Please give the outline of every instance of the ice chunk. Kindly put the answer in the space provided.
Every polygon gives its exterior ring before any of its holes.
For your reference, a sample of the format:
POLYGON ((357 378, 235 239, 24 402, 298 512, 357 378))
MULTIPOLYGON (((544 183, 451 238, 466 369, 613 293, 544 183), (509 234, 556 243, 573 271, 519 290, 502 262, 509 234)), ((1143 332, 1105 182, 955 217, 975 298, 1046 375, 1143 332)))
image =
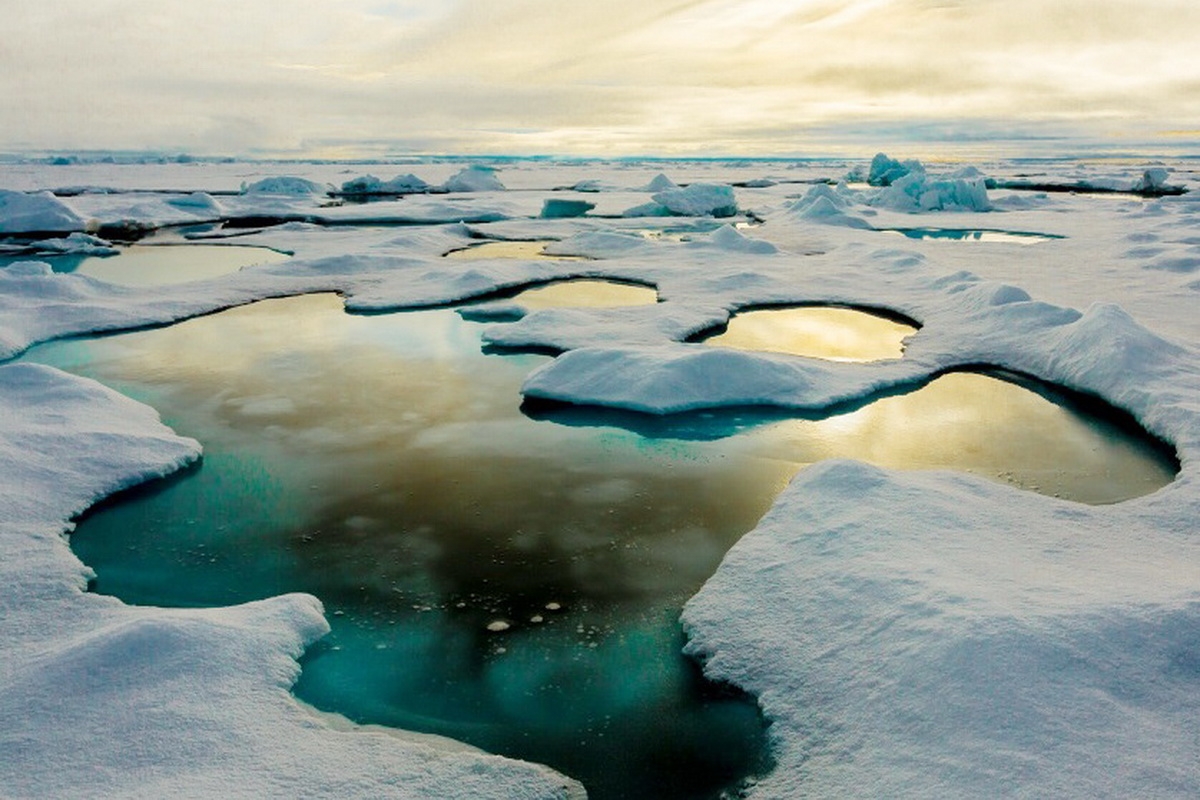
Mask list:
POLYGON ((0 189, 0 233, 55 232, 81 231, 85 229, 85 221, 68 206, 48 191, 30 194, 0 189))
POLYGON ((992 207, 989 199, 984 178, 931 180, 923 170, 914 170, 899 178, 880 191, 869 201, 871 205, 898 211, 914 212, 948 210, 990 211, 992 207))
POLYGON ((738 213, 737 201, 732 186, 725 184, 696 183, 683 188, 668 189, 654 194, 653 201, 668 209, 673 215, 684 216, 700 216, 729 217, 738 213))
POLYGON ((578 200, 568 200, 551 198, 544 201, 540 217, 545 219, 569 218, 582 216, 596 207, 594 203, 578 200))
POLYGON ((1162 167, 1153 167, 1145 171, 1142 178, 1133 186, 1134 191, 1150 191, 1165 189, 1167 179, 1170 174, 1168 170, 1162 167))
POLYGON ((889 186, 897 180, 915 171, 924 172, 924 168, 918 160, 908 160, 903 162, 889 157, 881 152, 875 155, 871 163, 867 181, 870 185, 884 187, 889 186))
POLYGON ((502 191, 506 188, 498 179, 495 174, 497 170, 492 167, 477 165, 472 165, 461 170, 446 181, 442 186, 446 191, 453 192, 502 191))

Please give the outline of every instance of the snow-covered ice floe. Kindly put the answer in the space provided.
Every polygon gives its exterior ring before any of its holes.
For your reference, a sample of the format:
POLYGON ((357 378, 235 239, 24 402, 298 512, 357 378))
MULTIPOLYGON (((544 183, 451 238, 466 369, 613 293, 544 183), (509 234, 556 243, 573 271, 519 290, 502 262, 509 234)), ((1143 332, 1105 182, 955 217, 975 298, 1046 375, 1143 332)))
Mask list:
MULTIPOLYGON (((545 309, 491 329, 492 341, 564 352, 526 380, 527 396, 654 413, 751 405, 811 411, 976 364, 1003 367, 1096 396, 1128 412, 1178 452, 1181 472, 1170 485, 1149 496, 1109 506, 1084 506, 949 472, 899 473, 848 461, 825 462, 802 471, 682 612, 689 646, 709 676, 752 692, 769 721, 775 768, 746 790, 749 797, 940 796, 1193 797, 1200 793, 1200 337, 1194 311, 1200 284, 1200 207, 1194 192, 1160 199, 1106 199, 999 188, 1022 168, 1007 161, 940 173, 881 162, 866 190, 844 182, 797 193, 797 182, 837 181, 862 165, 816 162, 765 167, 705 162, 671 168, 688 186, 723 186, 691 193, 656 177, 658 165, 595 164, 591 200, 603 209, 607 187, 637 186, 670 213, 724 214, 729 196, 767 222, 756 229, 695 231, 680 240, 647 238, 618 212, 633 195, 614 189, 613 216, 536 219, 553 186, 578 185, 578 166, 530 163, 499 180, 476 169, 445 184, 474 199, 410 197, 377 214, 429 224, 371 228, 362 209, 319 208, 317 193, 344 182, 329 165, 287 165, 302 175, 239 193, 238 165, 191 166, 169 176, 178 196, 49 195, 36 170, 1 172, 0 233, 11 235, 79 232, 104 214, 153 227, 239 213, 272 217, 301 208, 309 220, 244 232, 238 241, 295 253, 293 259, 183 286, 120 287, 30 261, 0 268, 0 353, 11 357, 38 340, 164 323, 267 297, 337 290, 353 310, 386 310, 450 304, 559 278, 615 279, 656 287, 662 303, 619 309, 545 309), (899 360, 858 364, 717 349, 685 341, 745 307, 818 302, 890 310, 922 323, 899 360), (1030 248, 1003 242, 958 246, 886 238, 882 228, 977 228, 982 214, 989 229, 1035 230, 1059 237, 1030 248), (561 239, 545 252, 590 259, 451 262, 440 255, 486 237, 561 239)), ((580 787, 547 769, 433 741, 331 723, 299 705, 289 692, 302 650, 328 630, 319 600, 289 594, 234 608, 195 610, 134 607, 85 591, 89 573, 65 543, 71 519, 108 494, 179 469, 199 457, 201 446, 166 429, 152 410, 91 381, 42 366, 0 365, 0 629, 5 655, 0 661, 0 785, 12 796, 569 797, 580 787)), ((1051 164, 1049 179, 1195 185, 1190 173, 1170 166, 1051 164)), ((81 184, 149 189, 133 166, 91 165, 74 177, 81 184)))

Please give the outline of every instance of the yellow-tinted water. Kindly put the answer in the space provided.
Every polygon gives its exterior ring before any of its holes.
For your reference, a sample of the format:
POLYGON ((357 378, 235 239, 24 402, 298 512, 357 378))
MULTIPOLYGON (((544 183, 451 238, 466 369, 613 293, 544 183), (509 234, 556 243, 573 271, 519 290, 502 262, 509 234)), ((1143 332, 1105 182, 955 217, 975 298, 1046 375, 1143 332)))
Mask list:
POLYGON ((738 349, 791 354, 838 361, 871 361, 898 358, 903 354, 903 340, 917 331, 915 327, 880 316, 849 308, 820 306, 752 310, 735 314, 730 320, 725 332, 705 340, 706 344, 738 349))

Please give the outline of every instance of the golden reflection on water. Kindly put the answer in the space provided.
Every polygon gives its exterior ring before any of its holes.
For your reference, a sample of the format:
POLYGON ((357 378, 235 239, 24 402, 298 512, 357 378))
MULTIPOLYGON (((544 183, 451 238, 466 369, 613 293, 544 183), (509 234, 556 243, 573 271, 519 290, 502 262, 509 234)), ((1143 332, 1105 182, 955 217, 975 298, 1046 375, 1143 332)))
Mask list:
POLYGON ((537 240, 535 241, 491 241, 454 250, 445 254, 445 258, 458 259, 522 259, 568 261, 588 260, 580 256, 565 256, 551 255, 544 252, 545 247, 556 240, 537 240))
MULTIPOLYGON (((292 469, 321 472, 334 454, 344 463, 320 479, 362 498, 361 485, 376 482, 440 519, 472 509, 520 507, 543 523, 512 523, 513 528, 542 529, 569 512, 559 492, 573 498, 606 497, 627 478, 639 495, 681 498, 700 507, 719 494, 722 499, 704 514, 744 516, 748 528, 774 497, 800 467, 826 458, 852 458, 899 469, 959 469, 1043 493, 1091 503, 1113 502, 1151 492, 1172 480, 1173 468, 1145 438, 1132 436, 1103 419, 1085 417, 1018 384, 979 374, 951 373, 907 394, 879 399, 855 411, 817 421, 786 420, 713 442, 646 438, 616 427, 599 434, 526 418, 518 411, 521 381, 543 356, 498 357, 479 354, 478 328, 446 311, 364 317, 345 314, 336 295, 314 295, 262 302, 169 327, 99 340, 87 371, 106 380, 150 382, 163 388, 176 408, 208 421, 206 436, 241 437, 252 433, 296 454, 292 469)), ((846 312, 875 324, 892 322, 856 312, 846 312)), ((581 518, 571 524, 579 531, 589 528, 581 518)))
POLYGON ((588 279, 579 279, 556 282, 524 290, 513 298, 513 302, 529 310, 578 307, 595 308, 652 305, 657 302, 657 293, 655 289, 645 286, 606 280, 588 279))
POLYGON ((114 256, 84 258, 73 272, 96 278, 110 283, 127 286, 143 286, 166 285, 214 278, 234 272, 242 268, 287 260, 290 256, 267 248, 237 245, 223 245, 174 244, 170 245, 133 245, 122 249, 121 253, 114 256))
POLYGON ((762 309, 738 313, 732 316, 725 332, 705 340, 706 344, 744 350, 781 353, 848 362, 862 362, 899 358, 903 352, 903 340, 917 331, 915 327, 880 316, 855 309, 826 306, 806 306, 802 307, 762 309))
POLYGON ((957 469, 1044 494, 1092 504, 1117 502, 1150 493, 1172 481, 1175 467, 1148 439, 1132 436, 1110 421, 1084 416, 1016 383, 976 373, 953 373, 941 376, 917 392, 879 399, 853 412, 817 421, 789 420, 751 431, 746 440, 747 451, 761 457, 778 458, 800 466, 827 458, 852 458, 895 469, 957 469))

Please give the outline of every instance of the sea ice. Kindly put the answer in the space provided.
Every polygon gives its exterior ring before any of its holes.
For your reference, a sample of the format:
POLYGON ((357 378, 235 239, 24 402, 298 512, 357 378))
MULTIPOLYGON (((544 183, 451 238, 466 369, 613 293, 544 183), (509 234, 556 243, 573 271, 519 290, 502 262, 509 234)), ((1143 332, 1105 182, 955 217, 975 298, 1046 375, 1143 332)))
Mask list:
MULTIPOLYGON (((120 288, 30 262, 0 269, 0 352, 8 356, 44 339, 167 322, 270 296, 337 290, 352 309, 379 310, 451 303, 535 282, 581 276, 655 284, 663 303, 628 309, 555 309, 531 313, 501 335, 568 352, 527 378, 527 394, 662 413, 752 402, 807 409, 917 380, 966 364, 993 364, 1102 397, 1177 449, 1183 470, 1171 485, 1145 498, 1091 508, 946 472, 898 473, 851 462, 830 462, 802 471, 757 528, 741 540, 683 614, 693 652, 710 676, 755 693, 768 719, 777 768, 748 791, 750 797, 938 796, 1196 797, 1199 793, 1200 556, 1200 375, 1196 316, 1200 204, 1193 194, 1153 201, 992 190, 973 172, 932 176, 909 165, 880 189, 818 187, 797 204, 787 183, 755 190, 766 223, 738 241, 727 232, 687 234, 694 241, 646 240, 643 221, 617 218, 535 219, 552 186, 571 183, 562 164, 535 164, 512 174, 528 190, 461 203, 414 196, 370 218, 361 207, 317 209, 317 197, 340 175, 338 165, 295 165, 300 177, 265 184, 291 193, 221 196, 227 214, 289 208, 324 224, 294 224, 248 233, 245 242, 295 252, 294 259, 189 286, 120 288), (890 308, 923 323, 902 360, 834 366, 798 357, 722 352, 682 341, 746 306, 803 302, 890 308), (878 230, 936 210, 939 225, 960 227, 994 204, 1010 227, 1064 237, 1038 245, 894 243, 878 230), (441 254, 485 234, 537 238, 562 237, 549 251, 593 258, 593 262, 446 263, 441 254), (477 215, 493 221, 459 225, 355 228, 327 223, 402 218, 398 207, 412 201, 413 220, 454 223, 477 215)), ((246 606, 200 611, 133 607, 82 590, 88 575, 61 538, 70 518, 103 496, 194 460, 198 446, 167 431, 151 411, 96 384, 39 367, 0 366, 0 549, 0 630, 6 653, 0 664, 0 782, 16 796, 293 795, 300 786, 313 796, 566 797, 567 782, 540 767, 475 754, 447 753, 371 731, 339 732, 299 707, 288 693, 302 649, 325 629, 316 600, 290 594, 246 606)), ((117 219, 198 218, 161 200, 94 194, 63 201, 43 192, 48 176, 24 167, 0 172, 10 190, 0 194, 0 233, 82 231, 96 208, 117 219)), ((79 184, 212 192, 236 189, 245 165, 147 165, 158 187, 123 165, 79 164, 79 184)), ((1047 182, 1196 187, 1185 169, 1048 161, 1047 182)), ((715 163, 673 166, 681 183, 724 187, 754 177, 763 167, 715 163)), ((596 164, 597 181, 628 186, 627 165, 596 164)), ((681 209, 711 215, 718 192, 699 190, 681 209)), ((813 181, 827 178, 828 165, 780 166, 813 181)), ((464 183, 495 190, 492 171, 467 169, 464 183)), ((599 192, 597 207, 628 207, 633 194, 599 192)), ((1020 175, 1022 163, 987 163, 987 175, 1020 175)))

